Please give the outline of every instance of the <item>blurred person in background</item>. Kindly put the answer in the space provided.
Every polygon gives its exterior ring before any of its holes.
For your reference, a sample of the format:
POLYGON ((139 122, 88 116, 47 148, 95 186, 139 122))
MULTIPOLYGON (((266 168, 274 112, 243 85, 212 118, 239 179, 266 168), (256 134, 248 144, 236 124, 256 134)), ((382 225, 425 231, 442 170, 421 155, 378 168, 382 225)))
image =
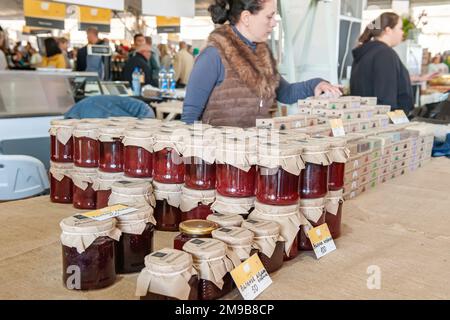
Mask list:
POLYGON ((69 42, 67 38, 62 37, 58 39, 58 45, 64 57, 66 65, 66 69, 72 69, 68 53, 69 42))
POLYGON ((158 44, 158 49, 160 52, 160 65, 167 70, 169 69, 172 64, 172 58, 169 53, 168 46, 165 44, 160 44, 159 46, 158 44))
MULTIPOLYGON (((107 80, 109 76, 105 69, 105 65, 110 65, 111 57, 106 56, 92 55, 88 55, 87 45, 78 50, 77 55, 76 71, 81 71, 96 72, 101 80, 107 80)), ((99 38, 98 32, 97 28, 93 27, 89 27, 86 31, 88 45, 108 45, 105 41, 99 38)))
POLYGON ((7 56, 9 53, 9 51, 7 45, 7 41, 5 32, 0 28, 0 70, 4 70, 8 69, 8 63, 7 56))
POLYGON ((151 58, 152 51, 150 46, 144 43, 144 44, 135 48, 134 55, 130 57, 123 67, 122 80, 127 81, 132 85, 132 75, 136 67, 140 72, 144 74, 144 84, 150 84, 155 87, 158 87, 158 79, 155 80, 152 76, 152 71, 149 65, 149 61, 151 58))
POLYGON ((439 54, 434 57, 433 57, 431 62, 428 66, 428 72, 430 73, 434 73, 445 74, 449 73, 449 67, 444 63, 442 58, 439 54))
POLYGON ((185 88, 187 84, 194 65, 194 59, 193 55, 188 52, 188 48, 186 42, 182 41, 179 44, 179 52, 175 55, 173 64, 175 72, 175 80, 177 83, 177 88, 185 88))
POLYGON ((50 37, 44 40, 45 51, 45 55, 42 59, 41 65, 40 66, 45 68, 49 68, 66 69, 66 63, 63 55, 61 51, 55 38, 50 37))

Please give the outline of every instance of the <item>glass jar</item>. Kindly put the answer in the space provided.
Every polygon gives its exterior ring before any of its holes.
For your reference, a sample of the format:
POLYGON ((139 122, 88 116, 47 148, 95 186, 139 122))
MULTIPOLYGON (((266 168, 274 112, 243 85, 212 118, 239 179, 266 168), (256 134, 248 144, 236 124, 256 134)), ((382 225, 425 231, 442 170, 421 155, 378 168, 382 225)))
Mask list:
POLYGON ((153 177, 155 181, 168 184, 184 184, 185 168, 181 154, 181 142, 183 137, 174 131, 162 131, 155 135, 156 141, 154 146, 153 165, 153 177))
POLYGON ((93 168, 83 168, 79 167, 74 169, 72 176, 73 186, 73 206, 78 209, 96 209, 96 192, 93 188, 93 184, 97 176, 97 169, 93 168))
POLYGON ((97 170, 97 176, 93 184, 93 188, 96 192, 96 209, 101 209, 107 207, 111 193, 111 189, 114 182, 119 181, 123 178, 123 173, 119 172, 120 173, 112 173, 104 172, 97 170))
POLYGON ((328 169, 328 189, 331 191, 336 191, 342 189, 344 185, 345 169, 345 164, 349 158, 350 152, 346 147, 346 139, 332 138, 330 140, 330 149, 329 156, 331 163, 328 169))
POLYGON ((111 194, 108 202, 108 206, 110 206, 118 204, 122 204, 134 207, 146 207, 150 206, 155 207, 156 203, 152 184, 148 181, 139 179, 139 181, 130 181, 122 180, 114 182, 111 186, 111 194))
POLYGON ((290 144, 277 144, 265 143, 259 145, 256 196, 257 200, 262 203, 270 205, 292 205, 298 203, 299 197, 299 177, 301 170, 305 166, 301 157, 301 147, 290 144))
POLYGON ((146 256, 153 252, 154 226, 157 223, 153 217, 153 209, 150 207, 142 207, 137 211, 129 214, 118 216, 116 219, 118 220, 117 227, 122 233, 120 240, 116 244, 116 272, 120 274, 127 273, 132 273, 141 271, 144 267, 144 261, 146 256))
POLYGON ((285 246, 284 241, 281 241, 280 234, 280 225, 273 221, 266 221, 262 220, 248 219, 242 223, 242 227, 247 229, 254 233, 254 241, 260 249, 260 250, 253 249, 250 255, 257 253, 265 269, 270 273, 277 271, 282 267, 283 263, 284 248, 285 246))
POLYGON ((100 154, 99 163, 99 170, 106 172, 123 172, 124 158, 124 147, 121 138, 124 131, 124 127, 107 126, 109 127, 101 127, 99 130, 100 154))
POLYGON ((73 163, 60 163, 50 162, 50 200, 55 203, 72 203, 72 193, 73 185, 71 175, 72 170, 73 172, 73 163))
POLYGON ((154 142, 153 133, 147 129, 127 129, 123 140, 124 148, 124 171, 126 176, 138 178, 147 178, 153 176, 153 144, 154 142))
POLYGON ((244 220, 242 216, 238 214, 224 214, 216 212, 207 217, 206 220, 212 221, 216 223, 221 227, 240 227, 242 223, 244 220))
POLYGON ((217 224, 211 221, 204 220, 200 220, 196 219, 197 220, 190 220, 184 221, 179 224, 179 229, 180 233, 174 238, 174 249, 182 250, 185 243, 192 239, 197 238, 211 238, 211 232, 220 227, 217 224))
POLYGON ((259 221, 275 221, 280 227, 280 234, 285 241, 284 255, 283 257, 285 261, 295 258, 298 254, 298 239, 297 235, 301 222, 299 215, 299 203, 287 206, 278 206, 268 205, 255 201, 255 210, 249 215, 248 219, 259 221))
POLYGON ((215 199, 215 190, 195 190, 189 188, 185 186, 182 187, 181 201, 180 203, 181 217, 181 221, 197 219, 205 220, 208 215, 212 214, 211 205, 215 199))
POLYGON ((214 239, 201 238, 203 239, 192 239, 184 244, 183 250, 192 255, 194 265, 197 270, 199 278, 198 296, 199 300, 217 300, 233 290, 233 283, 232 278, 229 272, 234 269, 233 262, 228 258, 227 251, 227 247, 224 242, 214 239), (210 261, 214 261, 214 266, 218 269, 212 271, 210 261), (217 268, 219 263, 223 263, 223 267, 217 268), (209 276, 214 273, 215 279, 209 276))
POLYGON ((75 128, 73 132, 73 158, 75 166, 80 167, 98 167, 99 163, 100 155, 100 144, 98 140, 98 128, 99 124, 89 123, 79 123, 75 128))
POLYGON ((335 239, 339 238, 341 234, 342 208, 343 209, 343 189, 336 191, 330 191, 326 199, 325 207, 326 211, 326 215, 325 220, 329 228, 332 238, 335 239))
POLYGON ((255 197, 238 198, 221 196, 221 195, 217 193, 215 202, 211 205, 211 209, 216 212, 224 214, 237 214, 241 215, 245 220, 253 210, 255 201, 255 197))
POLYGON ((190 157, 185 159, 185 182, 186 186, 192 189, 203 190, 215 189, 216 181, 216 167, 215 163, 209 163, 202 159, 198 157, 190 157))
POLYGON ((157 222, 156 229, 162 231, 178 231, 178 227, 181 221, 181 210, 179 209, 181 198, 182 184, 165 184, 159 183, 154 181, 153 183, 155 188, 156 206, 155 205, 154 215, 157 222))
POLYGON ((115 250, 114 243, 120 238, 120 231, 115 228, 115 223, 114 219, 110 219, 103 221, 98 221, 79 215, 64 219, 60 224, 62 231, 61 239, 62 245, 63 284, 69 289, 82 290, 90 290, 104 288, 113 284, 116 278, 115 265, 115 250))
POLYGON ((70 119, 62 119, 58 120, 52 120, 50 130, 50 160, 53 162, 73 162, 73 143, 72 132, 78 120, 70 119))
POLYGON ((222 227, 212 231, 212 238, 220 240, 227 244, 229 250, 234 251, 237 256, 239 257, 240 261, 244 261, 250 257, 250 253, 252 249, 254 235, 251 231, 241 227, 222 227))
POLYGON ((136 295, 140 296, 140 300, 198 300, 198 276, 192 264, 192 256, 185 252, 173 249, 165 248, 146 256, 145 261, 145 267, 141 272, 137 281, 137 286, 136 295))
MULTIPOLYGON (((320 198, 318 199, 304 199, 300 200, 300 213, 308 220, 312 227, 317 227, 325 223, 325 213, 324 204, 325 198, 320 198)), ((311 242, 309 238, 306 234, 304 225, 300 229, 298 237, 298 250, 309 251, 313 250, 311 242)))
POLYGON ((316 199, 325 197, 328 191, 328 167, 330 163, 328 158, 329 144, 324 142, 308 140, 302 143, 304 147, 302 157, 305 163, 305 167, 302 171, 300 177, 300 199, 316 199))
POLYGON ((216 157, 216 186, 217 192, 223 196, 232 197, 248 197, 255 196, 256 186, 256 145, 249 139, 242 140, 236 138, 232 139, 226 139, 223 141, 218 141, 218 145, 216 157))

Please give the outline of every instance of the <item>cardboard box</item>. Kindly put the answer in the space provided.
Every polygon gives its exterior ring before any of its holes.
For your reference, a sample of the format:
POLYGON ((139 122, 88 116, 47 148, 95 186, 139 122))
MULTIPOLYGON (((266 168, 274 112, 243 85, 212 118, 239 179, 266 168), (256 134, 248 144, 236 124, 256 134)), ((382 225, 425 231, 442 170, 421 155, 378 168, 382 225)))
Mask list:
POLYGON ((377 97, 361 97, 361 105, 365 105, 374 106, 377 104, 377 97))
POLYGON ((256 119, 256 127, 261 128, 269 128, 279 130, 291 129, 291 124, 287 117, 275 117, 273 118, 256 119))
POLYGON ((391 111, 391 106, 389 105, 375 105, 374 107, 376 115, 377 114, 385 114, 391 111))

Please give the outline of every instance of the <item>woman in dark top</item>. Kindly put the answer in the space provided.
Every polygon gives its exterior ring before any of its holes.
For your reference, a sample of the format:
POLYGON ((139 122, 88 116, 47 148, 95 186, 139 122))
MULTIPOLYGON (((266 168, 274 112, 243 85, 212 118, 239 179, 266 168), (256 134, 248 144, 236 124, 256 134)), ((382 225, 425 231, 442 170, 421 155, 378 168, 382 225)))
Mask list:
POLYGON ((414 103, 413 92, 409 73, 401 61, 397 54, 392 48, 401 43, 403 38, 402 19, 395 13, 388 12, 383 14, 367 26, 365 30, 359 39, 360 45, 353 50, 354 63, 353 61, 350 85, 352 95, 363 96, 374 96, 378 98, 378 104, 391 106, 393 110, 398 109, 403 109, 407 115, 414 107, 414 103))

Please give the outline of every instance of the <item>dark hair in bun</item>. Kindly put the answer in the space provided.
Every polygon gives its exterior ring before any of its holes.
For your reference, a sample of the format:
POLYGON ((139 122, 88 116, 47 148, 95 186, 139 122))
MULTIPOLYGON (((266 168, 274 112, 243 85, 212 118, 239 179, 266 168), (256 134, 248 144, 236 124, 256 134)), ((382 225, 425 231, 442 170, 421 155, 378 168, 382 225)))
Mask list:
POLYGON ((239 20, 241 13, 246 10, 253 14, 257 14, 263 7, 263 3, 268 0, 214 0, 214 3, 209 6, 208 10, 211 14, 212 20, 215 24, 225 24, 228 20, 232 24, 236 24, 239 20))

